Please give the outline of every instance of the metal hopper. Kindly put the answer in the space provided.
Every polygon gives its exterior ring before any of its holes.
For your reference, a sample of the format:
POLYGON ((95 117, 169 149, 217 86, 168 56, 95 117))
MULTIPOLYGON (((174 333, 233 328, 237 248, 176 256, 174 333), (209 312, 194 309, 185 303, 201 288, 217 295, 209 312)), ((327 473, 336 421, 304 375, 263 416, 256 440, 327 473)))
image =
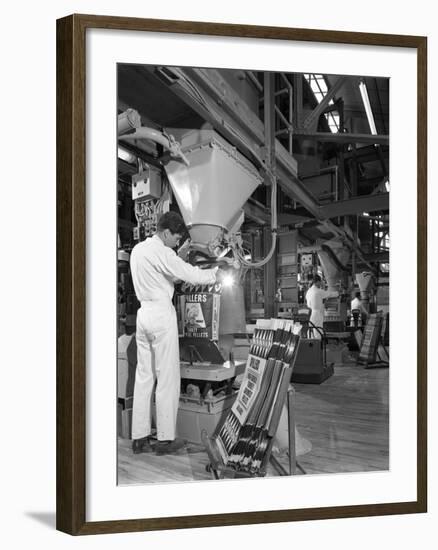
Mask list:
POLYGON ((351 253, 349 249, 341 245, 337 242, 330 241, 321 246, 321 248, 318 252, 318 255, 321 266, 330 291, 336 290, 340 282, 344 282, 345 276, 348 271, 346 267, 351 253))
POLYGON ((374 285, 374 277, 372 273, 367 271, 356 274, 356 283, 358 284, 361 296, 361 300, 363 305, 366 310, 369 310, 370 293, 374 285))
POLYGON ((171 160, 165 167, 169 181, 192 240, 192 247, 203 251, 212 257, 218 254, 218 246, 224 233, 232 228, 236 221, 239 211, 258 185, 262 183, 262 178, 254 166, 233 147, 215 132, 211 130, 201 130, 183 135, 180 139, 182 151, 191 165, 187 166, 179 160, 171 160))

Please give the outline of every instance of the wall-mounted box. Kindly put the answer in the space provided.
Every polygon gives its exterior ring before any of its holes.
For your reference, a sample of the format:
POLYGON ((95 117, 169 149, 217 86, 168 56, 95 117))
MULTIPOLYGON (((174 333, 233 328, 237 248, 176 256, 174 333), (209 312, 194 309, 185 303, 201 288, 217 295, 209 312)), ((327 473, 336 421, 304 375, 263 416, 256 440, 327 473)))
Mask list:
POLYGON ((158 199, 161 197, 162 189, 162 180, 160 171, 154 167, 148 166, 147 168, 132 176, 132 200, 145 199, 158 199))

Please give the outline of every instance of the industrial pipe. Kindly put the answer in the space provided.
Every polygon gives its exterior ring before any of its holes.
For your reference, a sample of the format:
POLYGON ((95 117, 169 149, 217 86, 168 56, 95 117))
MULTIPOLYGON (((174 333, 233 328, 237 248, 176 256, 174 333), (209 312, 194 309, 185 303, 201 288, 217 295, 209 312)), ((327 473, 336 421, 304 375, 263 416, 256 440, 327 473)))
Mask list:
POLYGON ((272 74, 265 73, 264 78, 264 92, 265 130, 264 134, 266 151, 266 177, 269 178, 271 185, 271 232, 272 238, 271 247, 266 257, 262 260, 258 262, 249 262, 245 259, 245 255, 238 250, 236 252, 240 262, 244 266, 250 268, 258 268, 267 264, 271 259, 275 251, 277 240, 277 180, 275 172, 275 108, 274 85, 274 78, 272 74))
POLYGON ((132 109, 128 109, 122 113, 118 115, 118 134, 119 136, 133 129, 141 126, 141 118, 139 114, 136 110, 132 109))
POLYGON ((147 139, 155 142, 161 145, 169 151, 171 156, 180 158, 188 167, 190 163, 187 158, 183 153, 179 144, 172 135, 168 135, 164 132, 159 131, 154 129, 142 126, 143 127, 137 127, 134 133, 130 134, 122 135, 119 134, 119 139, 130 141, 140 139, 147 139))

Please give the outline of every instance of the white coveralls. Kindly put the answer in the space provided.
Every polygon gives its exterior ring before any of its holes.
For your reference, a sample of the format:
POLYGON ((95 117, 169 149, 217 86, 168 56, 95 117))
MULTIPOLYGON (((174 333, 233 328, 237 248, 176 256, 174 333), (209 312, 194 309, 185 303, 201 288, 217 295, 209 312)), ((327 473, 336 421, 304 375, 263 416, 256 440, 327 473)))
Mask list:
POLYGON ((360 314, 359 319, 359 327, 363 327, 368 313, 363 304, 360 298, 355 297, 351 302, 351 323, 354 327, 354 323, 353 310, 359 310, 360 314))
POLYGON ((367 312, 362 302, 359 298, 355 297, 351 302, 351 310, 358 309, 356 310, 360 310, 361 313, 367 314, 367 312))
POLYGON ((215 282, 216 268, 203 270, 186 263, 171 248, 166 247, 157 234, 134 246, 131 254, 130 263, 133 282, 137 298, 142 305, 137 314, 137 328, 136 332, 137 350, 137 366, 134 390, 132 429, 132 439, 140 439, 151 434, 151 421, 152 399, 155 379, 157 383, 155 394, 157 417, 157 440, 174 440, 180 389, 180 371, 178 333, 176 313, 172 303, 175 280, 181 280, 194 284, 209 284, 215 282))
MULTIPOLYGON (((312 312, 311 314, 310 321, 317 327, 323 327, 324 315, 324 307, 323 300, 327 298, 335 297, 339 296, 337 291, 330 291, 319 288, 314 284, 308 289, 306 296, 306 300, 307 306, 311 308, 312 312)), ((312 331, 315 338, 320 338, 320 334, 316 331, 312 331)))

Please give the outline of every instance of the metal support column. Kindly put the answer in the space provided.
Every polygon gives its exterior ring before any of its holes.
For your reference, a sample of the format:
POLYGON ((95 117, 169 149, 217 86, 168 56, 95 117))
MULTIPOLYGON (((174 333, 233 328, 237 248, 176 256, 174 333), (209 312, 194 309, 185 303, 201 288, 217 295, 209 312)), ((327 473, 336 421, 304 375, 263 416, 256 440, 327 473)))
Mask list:
MULTIPOLYGON (((339 146, 339 159, 338 178, 339 186, 337 200, 340 201, 344 200, 345 194, 345 167, 344 152, 345 144, 341 143, 339 146)), ((338 105, 339 119, 339 132, 344 134, 344 106, 342 100, 338 100, 337 105, 338 105)), ((346 217, 345 219, 342 215, 338 220, 339 225, 343 227, 346 217)))
MULTIPOLYGON (((270 318, 275 316, 275 304, 276 282, 276 269, 277 255, 275 252, 274 254, 268 263, 264 267, 264 310, 265 318, 270 318)), ((263 235, 264 254, 265 256, 270 247, 272 238, 270 228, 264 228, 263 235)))
MULTIPOLYGON (((265 164, 266 168, 265 183, 269 191, 272 183, 271 178, 276 172, 275 139, 275 92, 274 73, 264 72, 264 114, 265 136, 265 164)), ((265 318, 274 317, 276 274, 277 255, 275 251, 270 261, 264 267, 264 308, 265 318)), ((264 237, 264 255, 271 248, 272 236, 270 228, 265 228, 263 233, 264 237)), ((270 200, 270 194, 267 192, 267 207, 271 207, 270 200)), ((277 204, 272 206, 277 209, 277 204)))
POLYGON ((287 395, 288 415, 289 447, 289 475, 295 475, 297 463, 296 458, 296 451, 295 428, 295 415, 294 411, 295 403, 295 389, 291 386, 289 390, 287 395))
POLYGON ((293 107, 293 127, 295 132, 298 128, 302 128, 302 122, 303 114, 302 116, 303 106, 303 76, 300 74, 294 74, 293 79, 293 96, 294 100, 293 107))

